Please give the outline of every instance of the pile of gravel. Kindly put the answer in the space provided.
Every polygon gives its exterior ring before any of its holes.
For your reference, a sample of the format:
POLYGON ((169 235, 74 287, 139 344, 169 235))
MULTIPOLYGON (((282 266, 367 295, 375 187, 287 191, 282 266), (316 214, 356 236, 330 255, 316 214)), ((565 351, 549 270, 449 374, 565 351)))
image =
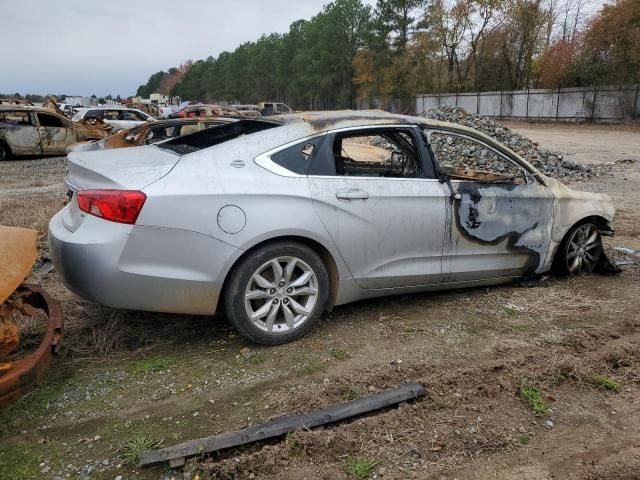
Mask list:
MULTIPOLYGON (((599 175, 597 171, 591 167, 577 164, 572 161, 563 159, 562 155, 540 148, 537 143, 512 131, 507 127, 490 118, 468 113, 462 107, 448 106, 439 106, 429 110, 423 116, 431 119, 459 124, 473 128, 492 137, 510 148, 532 164, 546 175, 557 178, 571 177, 576 178, 586 178, 599 175)), ((467 147, 460 145, 459 151, 454 155, 459 158, 468 156, 467 147)), ((449 142, 449 148, 456 150, 455 137, 453 145, 449 142)))

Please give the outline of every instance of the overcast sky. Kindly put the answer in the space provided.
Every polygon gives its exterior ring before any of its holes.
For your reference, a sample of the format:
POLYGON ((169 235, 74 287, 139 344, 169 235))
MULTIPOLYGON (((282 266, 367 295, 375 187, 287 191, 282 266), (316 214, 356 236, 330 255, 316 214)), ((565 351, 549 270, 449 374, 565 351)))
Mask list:
POLYGON ((152 73, 178 65, 188 59, 198 60, 228 50, 232 50, 245 41, 255 40, 265 33, 286 32, 293 21, 315 15, 329 0, 66 0, 0 0, 0 18, 3 42, 0 52, 0 93, 59 93, 102 96, 108 94, 127 96, 134 94, 139 84, 145 83, 152 73))
MULTIPOLYGON (((286 32, 293 21, 315 15, 328 0, 64 0, 0 0, 0 20, 3 42, 0 52, 0 93, 22 93, 88 95, 133 95, 140 84, 145 83, 152 73, 178 65, 188 59, 196 60, 218 55, 222 51, 235 49, 239 44, 272 32, 286 32)), ((603 1, 589 0, 599 6, 603 1)), ((364 0, 373 6, 376 0, 364 0)))

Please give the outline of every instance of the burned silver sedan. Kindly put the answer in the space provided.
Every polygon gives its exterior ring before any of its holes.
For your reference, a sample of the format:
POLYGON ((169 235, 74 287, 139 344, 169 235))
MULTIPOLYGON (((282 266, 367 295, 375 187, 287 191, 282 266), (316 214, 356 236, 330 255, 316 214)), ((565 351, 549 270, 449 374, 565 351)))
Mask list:
POLYGON ((612 234, 613 205, 607 196, 575 191, 544 175, 505 146, 470 128, 413 117, 374 112, 325 112, 282 116, 277 121, 241 120, 157 144, 125 149, 70 153, 67 183, 73 194, 71 202, 50 221, 49 242, 57 272, 70 288, 86 298, 117 308, 210 315, 220 306, 236 329, 247 338, 260 344, 277 344, 293 340, 308 332, 326 309, 360 299, 402 293, 498 284, 551 270, 577 274, 605 267, 601 236, 612 234))
POLYGON ((0 110, 0 161, 5 160, 13 156, 28 155, 63 155, 68 147, 78 142, 101 139, 108 135, 108 130, 103 124, 97 125, 81 124, 75 123, 63 116, 48 109, 21 105, 1 105, 0 110))

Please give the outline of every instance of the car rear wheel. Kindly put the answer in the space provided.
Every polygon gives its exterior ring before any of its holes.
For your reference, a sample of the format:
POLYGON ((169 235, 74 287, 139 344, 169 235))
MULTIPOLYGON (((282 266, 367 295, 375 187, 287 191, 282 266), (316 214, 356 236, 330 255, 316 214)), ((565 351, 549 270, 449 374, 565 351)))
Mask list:
POLYGON ((561 273, 572 275, 579 275, 593 272, 600 259, 602 252, 602 240, 601 235, 597 226, 590 222, 585 222, 574 227, 568 234, 560 248, 559 268, 561 273))
POLYGON ((307 333, 319 319, 326 307, 328 297, 329 283, 326 267, 321 259, 313 250, 302 244, 290 242, 268 245, 243 259, 233 271, 225 292, 224 305, 226 315, 232 324, 242 336, 256 343, 267 345, 276 345, 292 341, 307 333))

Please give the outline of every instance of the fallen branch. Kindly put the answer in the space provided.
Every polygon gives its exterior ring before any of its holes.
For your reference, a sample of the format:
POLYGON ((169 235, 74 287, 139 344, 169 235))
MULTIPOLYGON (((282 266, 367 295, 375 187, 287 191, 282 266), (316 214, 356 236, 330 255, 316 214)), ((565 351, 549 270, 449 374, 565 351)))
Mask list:
POLYGON ((186 458, 204 453, 208 453, 280 436, 293 431, 305 428, 310 428, 343 420, 424 396, 426 391, 421 384, 404 384, 394 389, 306 414, 284 416, 250 427, 238 431, 221 434, 182 443, 177 445, 156 450, 143 452, 140 457, 140 466, 148 466, 168 461, 171 467, 178 467, 184 465, 186 458))

